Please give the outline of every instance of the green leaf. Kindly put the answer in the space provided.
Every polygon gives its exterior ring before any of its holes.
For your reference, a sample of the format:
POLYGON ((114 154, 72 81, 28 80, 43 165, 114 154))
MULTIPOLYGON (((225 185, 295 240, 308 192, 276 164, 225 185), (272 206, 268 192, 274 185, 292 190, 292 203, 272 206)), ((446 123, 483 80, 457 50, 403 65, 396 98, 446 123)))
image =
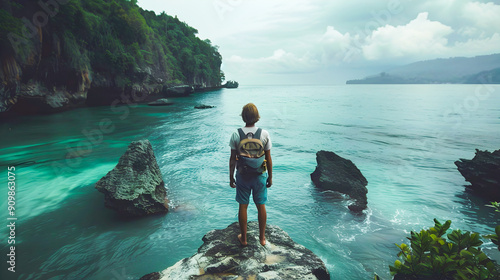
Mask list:
POLYGON ((487 270, 488 268, 488 271, 492 272, 495 271, 495 267, 494 263, 490 261, 490 263, 489 261, 486 265, 487 270))
POLYGON ((469 259, 473 257, 474 255, 470 252, 466 250, 462 250, 460 253, 460 257, 461 256, 465 258, 468 258, 469 259))
POLYGON ((413 262, 412 261, 412 257, 413 256, 409 255, 406 257, 406 261, 409 263, 413 262))
POLYGON ((450 228, 451 224, 451 220, 447 220, 443 226, 443 229, 446 231, 450 228))
POLYGON ((489 259, 485 254, 481 252, 477 257, 480 263, 481 262, 485 260, 488 260, 489 259))

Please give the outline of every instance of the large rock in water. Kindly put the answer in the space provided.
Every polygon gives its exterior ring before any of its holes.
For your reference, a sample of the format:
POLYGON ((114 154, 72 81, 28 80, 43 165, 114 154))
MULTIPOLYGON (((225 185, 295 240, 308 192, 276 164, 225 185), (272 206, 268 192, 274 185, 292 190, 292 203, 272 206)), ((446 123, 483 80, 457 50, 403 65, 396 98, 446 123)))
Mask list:
POLYGON ((487 198, 491 200, 500 200, 500 149, 493 152, 476 150, 476 154, 472 160, 462 159, 454 163, 458 168, 459 172, 464 176, 465 180, 471 183, 471 186, 467 186, 479 195, 487 198))
POLYGON ((315 170, 311 175, 311 178, 315 185, 320 188, 326 190, 331 190, 346 194, 350 197, 355 200, 354 204, 349 205, 349 209, 354 212, 360 212, 367 207, 367 190, 366 186, 368 183, 366 179, 355 165, 349 160, 345 159, 330 151, 320 151, 316 153, 317 166, 315 170))
POLYGON ((151 145, 148 140, 133 141, 128 147, 127 151, 121 157, 115 168, 109 172, 95 184, 95 188, 105 194, 105 206, 113 209, 124 215, 131 216, 141 216, 150 214, 163 213, 168 212, 168 202, 166 198, 166 191, 160 170, 158 165, 151 145))
POLYGON ((233 223, 225 229, 209 231, 203 238, 203 244, 195 255, 180 261, 163 271, 153 273, 143 276, 140 280, 195 279, 224 279, 228 280, 245 279, 272 280, 285 279, 290 280, 319 279, 330 280, 329 273, 322 260, 308 249, 294 242, 283 230, 276 226, 270 225, 266 226, 266 235, 267 243, 265 247, 259 244, 258 222, 248 222, 248 246, 242 247, 237 237, 240 232, 238 223, 233 223))

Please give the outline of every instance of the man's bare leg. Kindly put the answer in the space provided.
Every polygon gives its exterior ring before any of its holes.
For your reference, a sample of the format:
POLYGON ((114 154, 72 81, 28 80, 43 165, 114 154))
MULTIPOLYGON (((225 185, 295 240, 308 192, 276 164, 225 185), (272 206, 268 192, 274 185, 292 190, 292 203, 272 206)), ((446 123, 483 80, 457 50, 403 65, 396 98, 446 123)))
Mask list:
POLYGON ((248 204, 239 204, 239 210, 238 217, 240 229, 240 233, 238 236, 240 243, 244 246, 248 245, 247 244, 247 212, 248 204))
POLYGON ((264 246, 266 245, 265 231, 266 227, 267 215, 265 204, 258 204, 257 207, 258 212, 259 230, 259 237, 261 245, 264 246))

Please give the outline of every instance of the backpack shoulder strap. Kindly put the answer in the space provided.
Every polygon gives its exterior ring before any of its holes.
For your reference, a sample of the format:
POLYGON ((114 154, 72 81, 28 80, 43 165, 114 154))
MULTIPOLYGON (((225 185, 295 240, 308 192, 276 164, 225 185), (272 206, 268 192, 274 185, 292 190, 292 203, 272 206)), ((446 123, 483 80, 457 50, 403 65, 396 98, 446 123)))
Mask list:
POLYGON ((254 139, 256 139, 260 140, 261 136, 262 130, 261 128, 258 128, 254 136, 254 139))
POLYGON ((246 137, 246 136, 243 131, 242 128, 239 128, 238 131, 240 137, 240 141, 247 138, 246 137))

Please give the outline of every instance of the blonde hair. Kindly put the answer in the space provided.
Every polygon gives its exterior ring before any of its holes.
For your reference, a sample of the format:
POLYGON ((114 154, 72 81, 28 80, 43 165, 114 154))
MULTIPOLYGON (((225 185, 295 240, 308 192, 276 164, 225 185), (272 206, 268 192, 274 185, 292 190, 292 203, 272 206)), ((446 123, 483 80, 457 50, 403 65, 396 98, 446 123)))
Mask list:
POLYGON ((244 106, 243 107, 241 115, 243 120, 246 124, 254 124, 259 121, 260 117, 257 107, 252 103, 249 103, 244 106))

